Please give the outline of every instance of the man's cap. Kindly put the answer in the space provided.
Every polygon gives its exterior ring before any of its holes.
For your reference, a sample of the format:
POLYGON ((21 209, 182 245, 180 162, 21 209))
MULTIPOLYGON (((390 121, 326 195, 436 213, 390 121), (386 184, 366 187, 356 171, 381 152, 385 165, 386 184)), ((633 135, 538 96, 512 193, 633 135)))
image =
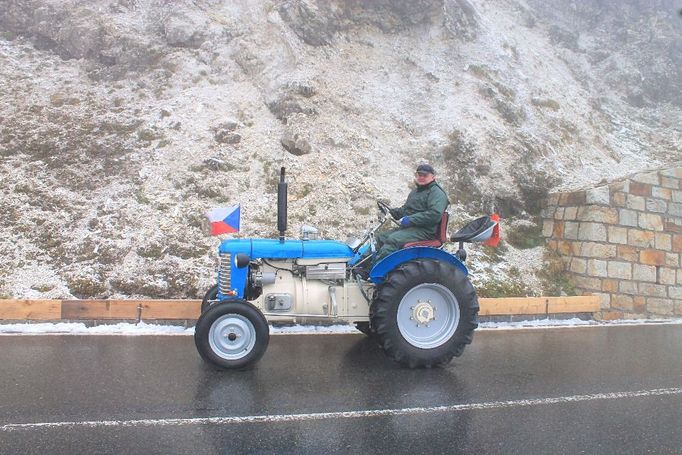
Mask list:
POLYGON ((421 173, 426 173, 435 174, 435 171, 433 167, 429 164, 421 164, 417 167, 416 172, 421 173))

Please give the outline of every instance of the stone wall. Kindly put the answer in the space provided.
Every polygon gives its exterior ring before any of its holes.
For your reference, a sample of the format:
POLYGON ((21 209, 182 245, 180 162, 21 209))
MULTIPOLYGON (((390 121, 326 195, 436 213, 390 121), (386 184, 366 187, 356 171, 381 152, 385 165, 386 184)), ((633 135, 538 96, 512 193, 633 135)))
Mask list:
POLYGON ((605 319, 682 316, 682 271, 680 267, 682 248, 682 166, 670 169, 638 174, 621 181, 587 190, 550 195, 543 213, 543 234, 548 240, 548 247, 560 254, 566 271, 574 283, 579 294, 596 294, 601 296, 602 316, 605 319))

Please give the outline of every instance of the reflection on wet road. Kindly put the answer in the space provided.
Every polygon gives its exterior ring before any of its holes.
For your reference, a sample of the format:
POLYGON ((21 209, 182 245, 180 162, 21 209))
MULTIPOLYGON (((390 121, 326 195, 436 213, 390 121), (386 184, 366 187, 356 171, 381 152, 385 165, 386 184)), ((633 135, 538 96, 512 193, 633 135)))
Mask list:
POLYGON ((388 360, 373 342, 362 335, 273 336, 267 353, 254 370, 242 372, 217 372, 199 360, 191 337, 45 336, 0 336, 0 453, 332 453, 410 453, 617 452, 673 452, 682 446, 682 332, 682 326, 665 325, 477 332, 474 343, 446 369, 407 370, 388 360))

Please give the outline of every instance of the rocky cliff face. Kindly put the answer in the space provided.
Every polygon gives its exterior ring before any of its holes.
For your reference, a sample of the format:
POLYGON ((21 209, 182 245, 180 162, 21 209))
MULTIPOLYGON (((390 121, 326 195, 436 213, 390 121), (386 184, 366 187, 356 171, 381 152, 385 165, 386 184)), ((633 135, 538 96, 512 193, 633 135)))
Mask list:
MULTIPOLYGON (((374 217, 374 201, 381 196, 398 205, 407 194, 416 162, 433 162, 455 205, 453 228, 462 220, 495 209, 501 212, 517 237, 516 246, 531 245, 519 233, 533 234, 533 218, 546 191, 577 188, 682 159, 682 107, 681 20, 672 0, 505 1, 431 0, 409 1, 204 1, 100 0, 94 1, 6 0, 0 4, 0 243, 0 294, 18 296, 115 296, 194 297, 212 284, 216 240, 205 235, 204 210, 221 204, 242 202, 242 235, 268 236, 275 233, 275 183, 279 166, 287 166, 290 177, 290 233, 305 222, 320 227, 328 239, 362 231, 374 217)), ((476 280, 514 279, 521 292, 538 287, 537 279, 513 269, 512 263, 540 264, 541 249, 518 250, 511 244, 500 258, 483 250, 473 253, 476 280)))

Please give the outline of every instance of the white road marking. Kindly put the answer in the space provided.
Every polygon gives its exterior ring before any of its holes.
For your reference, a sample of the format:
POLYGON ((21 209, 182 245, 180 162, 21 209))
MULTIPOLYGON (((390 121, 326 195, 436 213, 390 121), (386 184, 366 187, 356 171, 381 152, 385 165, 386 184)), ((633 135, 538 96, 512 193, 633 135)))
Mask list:
POLYGON ((264 415, 193 418, 158 419, 120 420, 47 422, 7 424, 0 426, 0 432, 24 430, 66 428, 134 427, 138 426, 145 427, 179 426, 190 425, 223 425, 245 423, 262 423, 354 418, 432 414, 476 410, 482 410, 582 402, 589 401, 623 399, 643 397, 651 397, 682 394, 682 388, 662 388, 648 390, 578 395, 532 399, 459 404, 443 406, 351 411, 296 414, 264 415))

